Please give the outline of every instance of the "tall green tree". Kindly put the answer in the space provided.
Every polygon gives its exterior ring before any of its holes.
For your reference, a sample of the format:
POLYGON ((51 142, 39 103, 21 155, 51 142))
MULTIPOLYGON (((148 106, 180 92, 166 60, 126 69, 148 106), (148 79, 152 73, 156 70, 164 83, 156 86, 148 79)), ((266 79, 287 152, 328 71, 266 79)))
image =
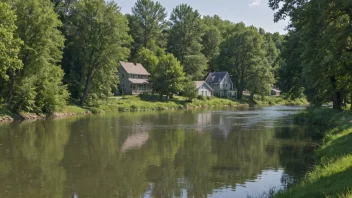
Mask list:
POLYGON ((299 35, 298 40, 298 44, 301 50, 300 55, 295 58, 302 63, 302 75, 305 83, 304 85, 309 101, 316 105, 320 105, 325 102, 332 101, 334 109, 342 109, 342 103, 351 92, 351 81, 349 80, 352 72, 352 68, 350 66, 352 61, 351 34, 352 8, 352 2, 343 0, 332 1, 324 0, 300 1, 296 0, 290 1, 270 0, 269 4, 271 8, 278 11, 275 16, 276 21, 289 16, 291 20, 290 31, 296 33, 290 35, 299 35))
POLYGON ((212 71, 217 71, 219 68, 218 58, 220 49, 219 48, 222 41, 234 33, 236 25, 230 21, 221 19, 222 18, 217 15, 213 15, 215 16, 204 16, 202 20, 205 27, 205 32, 202 38, 202 42, 203 48, 202 52, 206 57, 208 59, 209 65, 209 70, 212 71))
POLYGON ((202 39, 202 35, 204 34, 204 29, 202 24, 201 17, 197 10, 193 10, 189 5, 185 4, 181 4, 175 8, 171 14, 170 20, 171 26, 169 37, 168 47, 168 51, 172 53, 180 62, 184 66, 184 70, 186 74, 192 76, 194 79, 203 78, 207 67, 207 60, 205 56, 201 53, 203 47, 201 43, 202 39))
POLYGON ((131 38, 128 34, 128 27, 126 18, 120 13, 119 8, 114 2, 106 2, 103 0, 86 0, 79 1, 74 5, 74 9, 69 19, 70 24, 67 29, 68 41, 69 39, 67 54, 66 69, 69 73, 70 90, 75 98, 79 100, 80 105, 85 104, 88 98, 93 100, 103 98, 110 95, 117 85, 117 70, 119 65, 119 61, 124 60, 128 57, 129 53, 128 45, 130 44, 131 38))
POLYGON ((185 73, 183 72, 183 68, 179 61, 171 54, 166 54, 160 58, 159 63, 156 69, 159 72, 154 72, 154 73, 151 78, 151 82, 153 83, 153 87, 155 91, 159 93, 162 97, 162 95, 166 95, 171 98, 172 98, 174 94, 176 94, 181 91, 182 91, 184 83, 185 77, 185 73))
POLYGON ((62 79, 64 74, 62 69, 58 66, 62 57, 62 50, 64 42, 64 37, 58 29, 62 24, 58 19, 58 15, 54 12, 53 5, 49 0, 34 0, 30 1, 20 0, 16 0, 11 2, 14 10, 16 11, 17 19, 16 23, 17 27, 16 36, 20 38, 24 43, 20 51, 20 56, 23 66, 22 68, 18 68, 12 73, 10 73, 10 82, 7 88, 8 101, 13 109, 18 110, 41 112, 46 112, 50 113, 59 109, 66 104, 68 93, 62 83, 62 79))
POLYGON ((215 55, 219 53, 219 46, 222 40, 221 34, 220 30, 217 27, 212 25, 213 26, 206 26, 206 29, 204 34, 202 38, 202 44, 203 48, 202 52, 206 58, 210 61, 214 58, 215 55))
POLYGON ((238 99, 242 99, 244 89, 247 88, 253 93, 264 93, 268 88, 272 82, 272 77, 273 78, 263 46, 263 36, 259 34, 258 29, 251 27, 244 27, 241 25, 233 35, 229 37, 221 44, 219 57, 220 69, 228 71, 233 78, 235 87, 237 88, 238 93, 237 95, 238 99))
POLYGON ((163 39, 163 30, 166 26, 166 22, 167 13, 162 5, 158 1, 154 2, 153 0, 138 0, 132 9, 133 14, 132 19, 136 21, 136 23, 131 23, 131 33, 133 37, 138 48, 141 47, 151 49, 156 42, 161 42, 158 40, 163 39), (136 25, 138 27, 133 27, 136 25))
POLYGON ((159 57, 152 51, 148 49, 144 48, 140 48, 137 54, 136 55, 136 62, 141 63, 146 69, 148 71, 151 73, 155 72, 157 66, 159 62, 159 57))
POLYGON ((21 69, 23 65, 18 56, 19 56, 20 48, 22 43, 20 39, 16 38, 15 33, 17 28, 16 24, 16 17, 15 13, 11 8, 9 4, 0 2, 0 61, 0 97, 3 97, 7 94, 2 92, 8 85, 10 79, 9 75, 14 73, 16 70, 21 69))

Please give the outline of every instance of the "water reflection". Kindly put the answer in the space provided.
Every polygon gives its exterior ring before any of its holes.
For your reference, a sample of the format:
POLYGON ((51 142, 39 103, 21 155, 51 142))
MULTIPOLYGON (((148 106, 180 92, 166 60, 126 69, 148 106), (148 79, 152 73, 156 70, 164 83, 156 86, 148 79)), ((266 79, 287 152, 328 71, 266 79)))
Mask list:
POLYGON ((288 115, 296 112, 297 108, 279 107, 260 109, 249 109, 238 111, 231 109, 221 110, 204 110, 151 113, 133 113, 113 114, 27 123, 14 123, 0 126, 0 197, 159 197, 245 197, 249 195, 256 195, 273 187, 284 188, 307 171, 307 162, 311 161, 311 145, 314 140, 308 131, 314 131, 313 128, 301 127, 293 125, 288 115))

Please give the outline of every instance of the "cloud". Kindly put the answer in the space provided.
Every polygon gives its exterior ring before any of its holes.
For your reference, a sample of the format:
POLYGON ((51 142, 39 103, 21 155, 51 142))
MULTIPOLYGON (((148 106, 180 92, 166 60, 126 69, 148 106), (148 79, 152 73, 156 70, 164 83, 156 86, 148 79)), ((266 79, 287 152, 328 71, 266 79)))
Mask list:
POLYGON ((252 3, 249 4, 249 7, 256 7, 262 4, 262 0, 253 0, 252 3))

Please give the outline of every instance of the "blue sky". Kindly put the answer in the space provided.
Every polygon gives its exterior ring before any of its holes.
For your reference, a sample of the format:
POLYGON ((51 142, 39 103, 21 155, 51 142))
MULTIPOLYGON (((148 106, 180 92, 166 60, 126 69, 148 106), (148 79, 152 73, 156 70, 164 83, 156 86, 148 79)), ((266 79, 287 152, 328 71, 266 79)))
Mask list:
MULTIPOLYGON (((274 12, 268 7, 268 0, 158 0, 166 9, 169 14, 171 13, 173 8, 182 3, 186 3, 195 9, 196 9, 203 15, 212 15, 216 14, 223 18, 231 21, 236 23, 241 21, 248 25, 253 25, 257 27, 262 27, 268 32, 278 32, 283 33, 287 32, 284 30, 287 25, 288 21, 281 21, 278 23, 273 23, 273 16, 274 12)), ((132 8, 136 1, 137 0, 113 0, 120 6, 123 13, 130 13, 132 8)))

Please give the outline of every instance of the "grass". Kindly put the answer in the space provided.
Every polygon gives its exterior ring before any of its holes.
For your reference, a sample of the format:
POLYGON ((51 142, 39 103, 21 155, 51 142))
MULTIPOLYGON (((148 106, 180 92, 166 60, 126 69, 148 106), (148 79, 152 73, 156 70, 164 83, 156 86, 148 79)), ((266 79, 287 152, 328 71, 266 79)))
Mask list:
POLYGON ((307 112, 296 116, 296 121, 313 123, 319 125, 325 126, 327 130, 321 132, 324 137, 322 140, 320 148, 315 152, 317 160, 317 164, 312 171, 307 174, 305 179, 300 183, 284 192, 278 193, 275 197, 281 198, 321 197, 352 198, 352 122, 352 111, 347 111, 341 112, 326 108, 322 108, 320 109, 311 109, 307 112))
POLYGON ((64 113, 70 113, 79 114, 83 114, 87 112, 88 110, 84 108, 74 105, 67 105, 67 106, 59 112, 64 113))
MULTIPOLYGON (((111 97, 106 100, 97 102, 93 104, 82 107, 75 105, 71 104, 67 106, 63 109, 55 114, 59 116, 65 117, 65 115, 76 115, 90 113, 98 113, 114 111, 124 112, 133 111, 156 111, 174 109, 183 109, 196 108, 209 107, 232 106, 243 106, 248 105, 253 103, 247 98, 242 99, 244 100, 239 100, 223 98, 211 97, 213 98, 200 97, 190 102, 185 98, 181 96, 174 96, 174 98, 168 100, 160 99, 159 95, 141 95, 137 96, 111 97)), ((306 101, 300 102, 295 103, 289 102, 281 97, 266 97, 262 98, 256 102, 260 105, 290 104, 295 104, 299 105, 305 103, 306 101)), ((0 117, 5 116, 14 118, 15 114, 13 114, 4 107, 0 105, 0 117)), ((44 117, 46 115, 41 115, 44 117)))
POLYGON ((283 95, 279 97, 275 96, 268 96, 260 97, 255 96, 254 99, 256 104, 261 105, 307 105, 309 104, 306 98, 301 98, 291 99, 287 97, 284 95, 283 95))
POLYGON ((201 100, 196 99, 189 103, 185 98, 180 96, 176 96, 172 99, 166 100, 159 100, 159 96, 153 95, 144 95, 142 96, 132 96, 116 97, 112 97, 105 101, 99 104, 95 104, 94 106, 89 106, 86 108, 95 113, 117 110, 121 112, 128 111, 145 111, 160 110, 177 109, 194 108, 216 106, 236 106, 244 104, 233 100, 227 99, 216 98, 201 100))

